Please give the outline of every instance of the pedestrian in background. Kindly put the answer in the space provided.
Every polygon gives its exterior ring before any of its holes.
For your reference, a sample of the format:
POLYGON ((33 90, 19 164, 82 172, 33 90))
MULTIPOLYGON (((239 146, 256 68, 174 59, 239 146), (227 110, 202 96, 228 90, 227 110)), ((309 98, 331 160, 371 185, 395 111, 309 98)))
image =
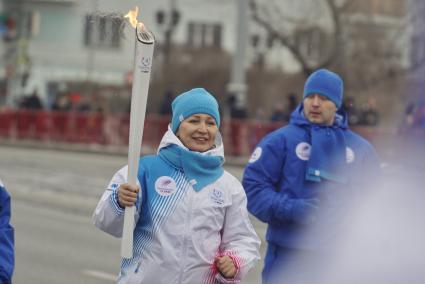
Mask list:
POLYGON ((273 112, 270 118, 270 121, 275 122, 287 122, 289 116, 287 112, 285 112, 285 108, 282 102, 275 102, 273 112))
POLYGON ((268 224, 266 237, 268 245, 262 277, 263 284, 277 283, 281 284, 314 283, 320 269, 310 263, 326 263, 324 256, 331 248, 333 240, 351 199, 365 191, 367 182, 378 177, 379 169, 378 157, 373 147, 363 138, 348 129, 347 116, 337 114, 337 110, 341 107, 343 96, 343 81, 337 74, 325 69, 320 69, 310 75, 305 84, 304 89, 303 102, 292 112, 289 124, 269 134, 262 140, 254 151, 244 173, 243 184, 247 194, 249 211, 259 219, 268 224))
POLYGON ((10 223, 11 211, 11 203, 9 194, 8 194, 2 181, 0 179, 0 284, 9 284, 12 280, 12 276, 14 268, 14 230, 10 223))
POLYGON ((135 187, 127 183, 127 166, 118 171, 114 176, 99 203, 93 217, 95 225, 107 233, 120 237, 122 233, 125 206, 136 205, 133 254, 133 258, 123 260, 119 276, 118 283, 162 284, 179 283, 197 284, 202 283, 239 283, 259 258, 259 240, 248 218, 246 195, 239 181, 223 169, 224 155, 223 146, 219 132, 220 118, 218 104, 214 97, 204 89, 197 88, 177 96, 172 103, 172 119, 168 130, 163 137, 156 155, 146 156, 140 159, 138 175, 139 186, 135 187))

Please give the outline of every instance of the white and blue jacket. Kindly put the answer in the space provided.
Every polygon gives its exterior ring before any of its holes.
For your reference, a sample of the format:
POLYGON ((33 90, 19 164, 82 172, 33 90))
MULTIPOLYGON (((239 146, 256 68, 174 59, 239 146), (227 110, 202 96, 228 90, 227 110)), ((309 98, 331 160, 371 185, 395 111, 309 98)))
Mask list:
POLYGON ((317 127, 309 122, 302 114, 302 106, 299 106, 292 114, 289 124, 267 135, 256 147, 244 172, 243 183, 248 199, 248 208, 251 213, 263 222, 268 223, 266 238, 268 242, 281 247, 308 250, 316 250, 325 249, 331 243, 338 226, 342 221, 349 199, 365 190, 367 182, 377 178, 380 171, 377 155, 371 144, 361 137, 348 129, 346 117, 340 117, 339 124, 330 127, 337 127, 342 131, 346 146, 346 181, 340 183, 323 179, 321 182, 310 181, 306 179, 306 170, 311 151, 310 127, 317 127), (308 228, 312 230, 309 234, 304 234, 308 224, 297 223, 286 216, 285 203, 288 198, 293 199, 315 199, 319 201, 317 214, 308 228))
MULTIPOLYGON (((249 270, 259 260, 259 248, 260 242, 248 218, 246 195, 240 182, 226 171, 214 182, 197 191, 193 189, 184 173, 168 163, 157 154, 140 158, 138 177, 141 188, 136 206, 133 254, 133 258, 123 261, 117 283, 158 284, 168 284, 239 283, 249 270), (229 255, 237 265, 238 273, 234 279, 226 279, 218 273, 214 264, 215 257, 221 255, 229 255)), ((117 237, 121 237, 123 225, 124 211, 117 203, 116 189, 127 180, 127 166, 118 171, 113 177, 101 199, 93 215, 94 224, 102 230, 117 237)), ((163 138, 158 150, 171 144, 185 147, 169 128, 163 138)), ((221 142, 216 148, 207 154, 223 156, 223 147, 221 142)))

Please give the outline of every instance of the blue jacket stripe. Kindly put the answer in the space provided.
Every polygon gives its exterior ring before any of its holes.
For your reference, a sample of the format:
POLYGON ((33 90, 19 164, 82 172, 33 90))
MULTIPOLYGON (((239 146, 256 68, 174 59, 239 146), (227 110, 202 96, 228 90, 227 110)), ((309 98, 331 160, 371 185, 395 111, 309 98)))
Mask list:
POLYGON ((165 196, 155 195, 149 203, 150 210, 141 210, 142 212, 140 218, 144 219, 146 223, 139 230, 135 231, 134 242, 134 248, 135 256, 139 256, 132 259, 123 259, 121 266, 122 271, 129 267, 134 266, 143 252, 149 250, 149 247, 153 245, 152 242, 156 233, 166 219, 168 217, 174 212, 179 202, 184 196, 188 190, 189 184, 182 173, 178 171, 174 171, 170 176, 176 183, 176 192, 171 196, 165 196), (147 213, 152 216, 143 216, 147 213))
POLYGON ((154 211, 157 212, 163 212, 163 214, 156 214, 155 218, 153 218, 153 222, 155 231, 161 226, 164 221, 164 219, 171 215, 174 211, 176 207, 176 206, 186 191, 186 187, 184 182, 182 186, 180 180, 184 181, 181 174, 177 171, 173 173, 172 178, 177 181, 176 182, 176 192, 171 198, 169 197, 162 197, 162 201, 166 200, 165 201, 160 203, 158 211, 154 211))
MULTIPOLYGON (((136 244, 135 246, 139 253, 148 249, 152 244, 152 240, 155 234, 161 226, 164 221, 175 209, 177 203, 182 197, 186 191, 187 183, 184 187, 180 185, 182 180, 184 183, 184 176, 176 170, 171 176, 176 182, 177 189, 175 194, 171 197, 165 197, 157 195, 153 198, 151 202, 152 206, 150 213, 152 214, 150 219, 151 221, 149 225, 151 227, 149 231, 154 233, 148 235, 145 230, 141 232, 141 234, 137 236, 136 244)), ((145 216, 141 216, 142 219, 145 216)))

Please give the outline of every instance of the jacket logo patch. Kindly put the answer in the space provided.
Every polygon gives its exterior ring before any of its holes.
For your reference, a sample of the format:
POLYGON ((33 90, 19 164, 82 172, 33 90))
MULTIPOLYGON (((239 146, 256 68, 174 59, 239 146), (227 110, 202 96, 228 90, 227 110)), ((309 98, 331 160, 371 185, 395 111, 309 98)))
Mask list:
POLYGON ((347 147, 346 150, 346 159, 347 163, 351 163, 354 162, 355 158, 355 154, 353 150, 349 147, 347 147))
POLYGON ((256 161, 260 158, 262 153, 262 149, 261 147, 257 147, 252 154, 249 160, 249 163, 252 163, 256 161))
POLYGON ((120 184, 112 182, 108 185, 107 189, 113 190, 117 189, 120 185, 120 184))
POLYGON ((298 158, 305 161, 309 160, 309 159, 311 152, 311 145, 306 142, 300 142, 296 147, 295 151, 298 158))
POLYGON ((224 195, 222 191, 217 189, 213 189, 210 194, 210 198, 212 201, 214 203, 218 205, 223 205, 224 203, 224 195))
POLYGON ((177 188, 175 181, 170 177, 168 176, 162 176, 158 178, 155 183, 155 189, 158 194, 162 196, 169 196, 175 193, 177 188))

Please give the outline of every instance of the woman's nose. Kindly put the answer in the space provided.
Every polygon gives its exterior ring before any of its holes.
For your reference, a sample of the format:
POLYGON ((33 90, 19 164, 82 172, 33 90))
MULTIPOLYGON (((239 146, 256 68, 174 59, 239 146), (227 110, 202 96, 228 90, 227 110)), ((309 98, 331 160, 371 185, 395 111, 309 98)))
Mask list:
POLYGON ((206 123, 201 122, 199 126, 198 131, 202 132, 206 132, 207 130, 206 123))

